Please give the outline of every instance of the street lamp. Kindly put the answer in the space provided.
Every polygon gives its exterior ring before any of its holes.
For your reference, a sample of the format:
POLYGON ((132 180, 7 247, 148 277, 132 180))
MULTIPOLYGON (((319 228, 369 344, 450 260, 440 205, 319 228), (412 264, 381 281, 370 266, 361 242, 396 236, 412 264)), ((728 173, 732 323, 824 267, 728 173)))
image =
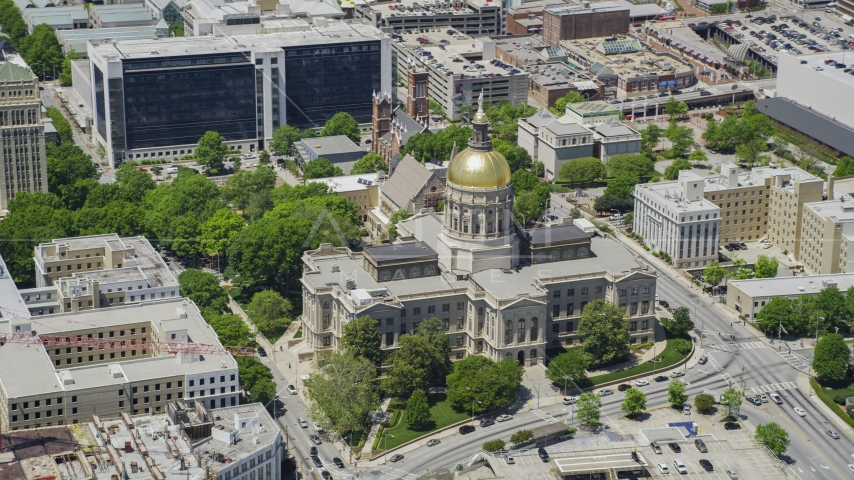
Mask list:
MULTIPOLYGON (((474 404, 476 400, 473 397, 472 404, 472 410, 471 423, 473 427, 474 415, 474 404)), ((477 402, 478 404, 482 404, 482 402, 478 401, 477 402)))
POLYGON ((393 439, 395 436, 391 434, 383 434, 384 448, 385 461, 387 462, 388 458, 387 457, 387 436, 391 436, 393 439))

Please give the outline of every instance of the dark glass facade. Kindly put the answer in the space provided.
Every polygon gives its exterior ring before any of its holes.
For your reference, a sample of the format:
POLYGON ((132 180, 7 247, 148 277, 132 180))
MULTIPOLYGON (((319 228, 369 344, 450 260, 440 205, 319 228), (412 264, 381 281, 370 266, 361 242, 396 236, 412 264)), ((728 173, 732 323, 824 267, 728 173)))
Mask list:
POLYGON ((246 53, 224 54, 130 60, 123 60, 125 127, 127 149, 194 144, 209 130, 216 131, 229 141, 257 139, 255 67, 246 53))
POLYGON ((285 48, 285 79, 287 99, 287 124, 300 128, 321 126, 338 112, 348 112, 360 123, 370 123, 372 114, 372 92, 381 90, 381 40, 320 46, 297 46, 285 48))
POLYGON ((96 117, 96 127, 100 136, 105 139, 107 138, 106 129, 106 116, 104 80, 102 71, 96 66, 94 66, 94 85, 95 95, 96 117))

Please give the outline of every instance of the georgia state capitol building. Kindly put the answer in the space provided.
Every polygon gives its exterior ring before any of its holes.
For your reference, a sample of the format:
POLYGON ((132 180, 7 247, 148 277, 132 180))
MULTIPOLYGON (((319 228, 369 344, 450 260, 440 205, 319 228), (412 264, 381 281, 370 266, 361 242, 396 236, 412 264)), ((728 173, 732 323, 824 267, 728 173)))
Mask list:
POLYGON ((313 354, 338 347, 344 323, 366 315, 375 319, 382 334, 382 349, 389 353, 398 347, 400 336, 412 333, 420 321, 433 317, 441 318, 455 360, 470 355, 485 355, 497 361, 511 356, 525 365, 535 365, 543 360, 547 349, 580 344, 576 330, 585 304, 598 298, 625 308, 632 344, 653 341, 656 271, 637 262, 634 256, 617 241, 589 236, 570 221, 524 229, 514 222, 513 207, 515 198, 509 165, 503 155, 493 149, 481 100, 479 110, 472 122, 473 135, 466 148, 451 158, 444 197, 444 213, 426 209, 398 224, 399 237, 392 244, 368 247, 360 252, 327 244, 303 254, 303 312, 301 317, 305 338, 313 354))

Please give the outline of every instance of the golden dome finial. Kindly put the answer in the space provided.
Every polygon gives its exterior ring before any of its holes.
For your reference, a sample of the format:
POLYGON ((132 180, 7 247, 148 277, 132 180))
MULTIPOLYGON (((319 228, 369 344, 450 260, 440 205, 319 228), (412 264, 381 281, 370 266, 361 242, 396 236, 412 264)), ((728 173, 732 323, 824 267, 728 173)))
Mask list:
POLYGON ((484 112, 483 107, 483 88, 478 98, 478 110, 472 121, 475 123, 488 123, 488 119, 484 112))

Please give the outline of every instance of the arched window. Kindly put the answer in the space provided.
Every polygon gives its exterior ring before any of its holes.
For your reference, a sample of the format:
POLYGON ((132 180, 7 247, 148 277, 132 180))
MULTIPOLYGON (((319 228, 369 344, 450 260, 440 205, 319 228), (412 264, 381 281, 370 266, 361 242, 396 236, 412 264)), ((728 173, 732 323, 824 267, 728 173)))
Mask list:
POLYGON ((540 252, 535 255, 535 262, 538 263, 544 262, 546 258, 545 254, 542 252, 540 252))
POLYGON ((537 351, 536 349, 532 349, 530 352, 529 358, 537 358, 537 351))
POLYGON ((380 273, 380 280, 382 281, 386 281, 391 280, 391 274, 389 270, 382 270, 380 273))
POLYGON ((510 344, 512 341, 512 331, 513 329, 511 320, 507 320, 505 324, 505 344, 510 344))
POLYGON ((395 270, 394 277, 395 280, 402 279, 406 278, 405 277, 405 271, 401 268, 399 268, 395 270))
POLYGON ((538 318, 536 317, 532 317, 531 321, 530 334, 530 341, 534 342, 538 340, 538 318))
POLYGON ((578 257, 579 257, 583 258, 588 256, 588 252, 587 248, 583 247, 580 247, 578 250, 578 257))
POLYGON ((415 266, 410 268, 409 272, 409 276, 412 277, 416 277, 421 275, 421 269, 417 266, 415 266))
POLYGON ((574 253, 572 249, 565 249, 563 253, 563 258, 566 259, 571 259, 574 257, 574 253))
POLYGON ((427 275, 435 275, 435 267, 431 265, 427 265, 424 269, 424 274, 427 275))
POLYGON ((560 252, 556 250, 551 252, 550 253, 550 260, 552 261, 556 261, 560 259, 560 252))
POLYGON ((432 186, 430 190, 432 192, 436 192, 437 188, 436 186, 432 186))
POLYGON ((526 323, 525 319, 519 319, 518 321, 517 336, 517 343, 521 343, 525 341, 525 323, 526 323))

